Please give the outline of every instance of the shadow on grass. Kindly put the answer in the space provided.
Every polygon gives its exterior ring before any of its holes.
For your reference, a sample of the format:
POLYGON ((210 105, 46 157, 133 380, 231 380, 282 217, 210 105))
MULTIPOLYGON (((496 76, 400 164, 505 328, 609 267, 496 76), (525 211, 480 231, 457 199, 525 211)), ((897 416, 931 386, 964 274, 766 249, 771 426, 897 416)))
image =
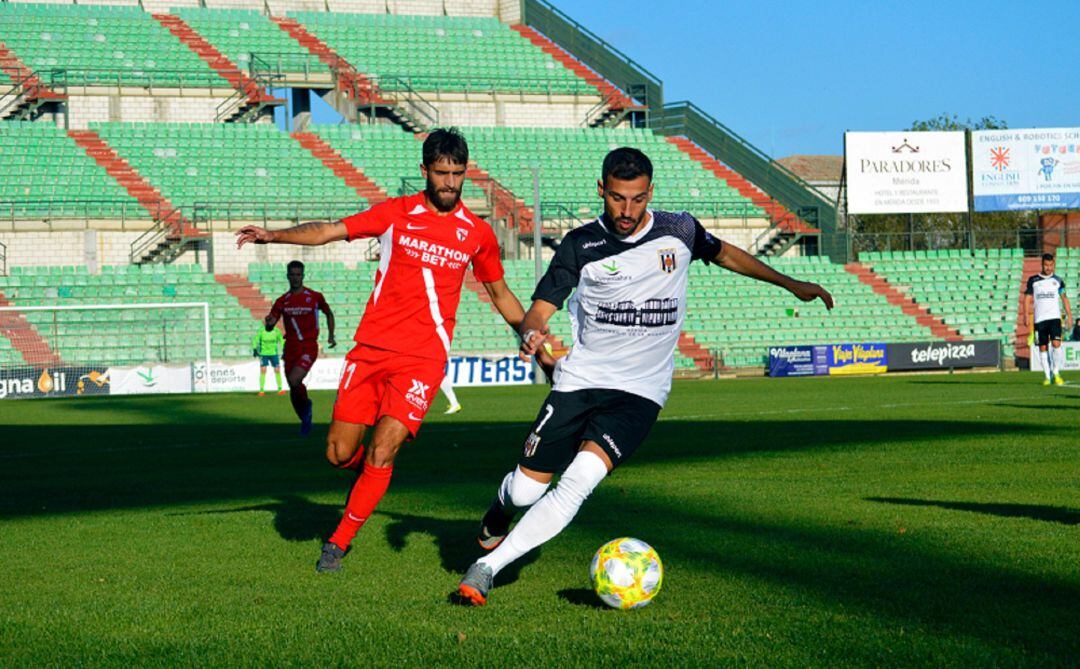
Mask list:
POLYGON ((1080 525, 1080 510, 1063 507, 1002 503, 984 503, 958 502, 900 498, 868 497, 867 501, 910 506, 929 506, 952 510, 972 512, 1001 517, 1018 517, 1041 521, 1058 523, 1066 525, 1080 525))
MULTIPOLYGON (((393 551, 402 552, 412 534, 428 535, 434 539, 439 552, 442 567, 448 572, 463 574, 472 563, 484 554, 476 539, 479 520, 458 520, 376 511, 376 515, 384 516, 392 520, 386 529, 387 540, 393 551)), ((509 585, 518 579, 521 569, 538 560, 541 551, 537 548, 523 556, 499 572, 495 579, 495 586, 509 585)))
POLYGON ((1012 408, 1027 410, 1037 410, 1042 411, 1046 410, 1053 411, 1075 411, 1078 409, 1074 406, 1066 405, 1046 405, 1011 403, 1006 403, 1002 402, 990 404, 989 406, 1012 408))
POLYGON ((596 609, 611 609, 602 602, 593 590, 582 588, 568 588, 558 591, 557 596, 561 599, 572 605, 596 609))
MULTIPOLYGON (((719 588, 730 588, 731 579, 738 583, 758 581, 773 583, 789 605, 863 610, 878 618, 879 629, 916 624, 956 638, 975 637, 983 640, 985 651, 1007 664, 1016 662, 1030 666, 1073 666, 1080 651, 1080 635, 1076 634, 1080 584, 1066 576, 1067 571, 1046 572, 1034 554, 1027 562, 990 564, 979 540, 942 542, 910 529, 903 534, 848 525, 810 525, 765 514, 739 518, 722 510, 701 512, 693 504, 655 495, 636 495, 630 504, 649 511, 633 516, 636 534, 651 538, 665 562, 667 581, 679 579, 682 569, 717 575, 719 588), (1013 655, 1001 654, 1008 647, 1013 655)), ((617 517, 634 509, 623 498, 609 493, 596 499, 597 504, 583 512, 582 525, 599 528, 595 519, 617 517)), ((851 651, 867 653, 868 662, 881 650, 868 632, 866 645, 851 651)))
POLYGON ((273 525, 275 530, 283 540, 295 542, 305 542, 318 539, 325 542, 340 519, 341 510, 339 506, 315 503, 296 495, 284 495, 274 502, 227 509, 168 514, 173 516, 196 515, 216 515, 255 512, 269 512, 273 514, 273 525))
MULTIPOLYGON (((278 424, 235 421, 223 424, 58 426, 4 426, 0 450, 0 518, 73 513, 118 508, 137 508, 257 499, 286 499, 290 496, 347 492, 349 485, 340 471, 326 465, 322 439, 298 439, 278 424)), ((718 460, 744 454, 876 448, 884 436, 891 442, 935 443, 977 437, 1056 435, 1062 428, 1018 422, 875 420, 807 420, 660 421, 635 457, 634 466, 655 462, 718 460)), ((494 488, 500 475, 515 464, 526 424, 455 423, 431 425, 417 442, 402 450, 396 466, 394 487, 397 491, 462 482, 494 488)), ((154 410, 169 411, 164 403, 154 410)), ((165 414, 162 423, 176 415, 165 414)))

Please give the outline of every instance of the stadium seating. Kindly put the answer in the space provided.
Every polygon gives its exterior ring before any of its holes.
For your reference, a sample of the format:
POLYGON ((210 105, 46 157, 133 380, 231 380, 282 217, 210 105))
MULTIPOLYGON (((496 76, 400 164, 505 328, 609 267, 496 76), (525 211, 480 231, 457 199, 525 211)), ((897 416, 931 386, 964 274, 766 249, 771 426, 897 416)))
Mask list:
POLYGON ((206 205, 203 211, 216 218, 263 218, 292 219, 306 217, 340 217, 367 207, 367 202, 289 136, 271 125, 251 124, 104 123, 90 125, 144 177, 175 205, 183 207, 199 203, 206 205))
MULTIPOLYGON (((67 83, 77 85, 190 86, 229 88, 230 83, 217 74, 198 56, 183 44, 149 14, 137 7, 9 3, 0 3, 0 39, 31 69, 43 74, 53 70, 65 70, 67 83)), ((43 75, 43 81, 49 84, 49 78, 43 75)))
MULTIPOLYGON (((100 274, 89 274, 84 266, 14 267, 11 276, 0 277, 0 289, 15 306, 44 306, 194 302, 207 302, 210 306, 212 343, 212 355, 217 358, 242 358, 250 355, 250 341, 258 322, 207 273, 197 265, 171 265, 133 266, 104 266, 100 274)), ((66 364, 139 364, 147 362, 186 362, 203 358, 204 344, 201 314, 196 310, 158 310, 30 311, 23 313, 66 364)))
POLYGON ((1018 310, 1018 292, 1021 280, 1023 255, 1021 249, 981 250, 974 255, 969 251, 955 250, 862 253, 860 260, 889 282, 967 338, 1002 340, 1006 357, 1014 355, 1012 341, 1018 310))
POLYGON ((375 14, 333 14, 317 12, 290 13, 312 33, 363 73, 380 77, 379 85, 387 91, 400 87, 392 78, 405 78, 414 89, 422 91, 487 91, 546 94, 598 95, 597 90, 494 17, 488 18, 375 14))
POLYGON ((533 199, 533 182, 530 166, 539 164, 541 172, 540 197, 545 205, 565 207, 568 211, 545 212, 545 218, 564 218, 563 214, 584 218, 591 218, 599 214, 600 201, 595 192, 603 157, 613 148, 627 145, 642 149, 654 163, 655 179, 654 207, 692 211, 701 218, 744 217, 764 217, 765 213, 724 181, 719 179, 663 138, 645 129, 615 128, 552 128, 472 127, 463 129, 470 142, 470 148, 476 162, 492 176, 512 190, 531 207, 533 199))
POLYGON ((829 313, 820 302, 803 303, 776 287, 698 263, 692 265, 688 293, 686 330, 702 345, 721 354, 725 365, 731 367, 761 367, 767 359, 767 347, 778 345, 800 345, 851 342, 894 342, 935 340, 929 329, 919 324, 838 265, 819 257, 793 257, 769 261, 781 272, 819 283, 827 288, 836 299, 837 308, 829 313))
MULTIPOLYGON (((391 196, 401 195, 403 191, 403 177, 410 180, 404 192, 415 192, 422 187, 423 181, 418 168, 421 161, 421 142, 413 135, 394 125, 314 125, 308 127, 377 184, 380 188, 391 196)), ((467 200, 484 198, 484 194, 469 180, 463 186, 463 197, 467 200)))
POLYGON ((0 218, 146 218, 146 211, 120 185, 62 130, 51 124, 13 121, 0 122, 0 204, 0 218))
POLYGON ((289 72, 328 71, 324 64, 259 11, 244 9, 173 8, 170 13, 178 16, 235 64, 245 70, 249 65, 251 54, 255 54, 272 69, 289 72))

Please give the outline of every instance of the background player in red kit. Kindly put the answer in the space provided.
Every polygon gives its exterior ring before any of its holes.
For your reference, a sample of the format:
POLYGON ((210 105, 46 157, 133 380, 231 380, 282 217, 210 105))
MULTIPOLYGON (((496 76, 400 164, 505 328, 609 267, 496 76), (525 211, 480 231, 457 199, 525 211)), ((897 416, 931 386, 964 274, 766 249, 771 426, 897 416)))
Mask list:
POLYGON ((284 318, 285 341, 283 358, 287 381, 290 389, 290 399, 294 410, 301 421, 300 435, 307 435, 312 427, 312 405, 303 382, 318 356, 318 310, 326 315, 329 349, 336 346, 334 316, 323 295, 304 286, 304 264, 296 259, 287 264, 287 276, 290 289, 275 301, 266 319, 270 325, 276 324, 279 319, 284 318))
POLYGON ((504 280, 497 241, 489 225, 468 211, 459 200, 469 154, 465 140, 455 129, 433 131, 423 143, 421 171, 427 182, 424 193, 390 199, 363 212, 335 222, 309 222, 280 232, 249 226, 237 231, 238 247, 248 242, 319 245, 334 241, 375 237, 380 241, 380 260, 372 293, 355 336, 356 346, 346 358, 328 437, 326 458, 336 467, 361 470, 347 500, 346 511, 334 534, 323 546, 317 571, 338 571, 348 546, 387 490, 396 453, 406 440, 416 435, 442 378, 456 320, 456 314, 466 267, 471 263, 475 277, 483 284, 499 314, 517 331, 525 311, 504 280), (368 426, 375 426, 366 454, 361 442, 368 426))

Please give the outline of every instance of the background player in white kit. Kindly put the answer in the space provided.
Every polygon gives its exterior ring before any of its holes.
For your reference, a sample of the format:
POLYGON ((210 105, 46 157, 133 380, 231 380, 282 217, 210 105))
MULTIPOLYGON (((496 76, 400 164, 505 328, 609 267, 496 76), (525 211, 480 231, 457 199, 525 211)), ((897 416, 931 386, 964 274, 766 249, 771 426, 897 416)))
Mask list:
POLYGON ((1045 377, 1043 385, 1051 385, 1051 380, 1058 385, 1063 385, 1064 381, 1060 375, 1061 361, 1062 320, 1059 299, 1064 307, 1067 323, 1072 322, 1071 306, 1065 293, 1065 285, 1063 280, 1055 274, 1055 259, 1053 254, 1045 253, 1042 257, 1041 273, 1030 277, 1025 291, 1024 304, 1029 327, 1034 334, 1042 361, 1045 377))
POLYGON ((652 193, 652 164, 640 150, 625 147, 613 150, 605 157, 598 189, 604 203, 604 216, 567 233, 532 297, 533 302, 522 324, 522 355, 533 356, 545 341, 548 321, 573 291, 567 306, 573 330, 572 351, 556 364, 553 387, 529 433, 518 466, 506 476, 480 526, 479 545, 492 552, 470 566, 456 593, 465 604, 484 605, 495 575, 508 564, 554 537, 566 527, 599 482, 634 452, 649 432, 670 392, 675 350, 685 315, 689 262, 698 259, 786 289, 803 301, 822 300, 831 310, 832 298, 821 286, 782 275, 745 252, 710 235, 691 214, 649 210, 652 193), (509 526, 518 509, 529 508, 511 532, 509 526), (557 487, 547 490, 554 474, 562 474, 557 487))

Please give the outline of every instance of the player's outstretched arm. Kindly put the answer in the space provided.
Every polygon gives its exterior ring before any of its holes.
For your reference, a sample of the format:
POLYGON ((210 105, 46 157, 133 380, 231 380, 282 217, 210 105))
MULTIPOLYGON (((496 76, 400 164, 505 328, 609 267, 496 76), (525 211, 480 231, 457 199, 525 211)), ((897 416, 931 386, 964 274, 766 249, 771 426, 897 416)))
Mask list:
POLYGON ((245 226, 236 232, 237 246, 239 248, 248 243, 267 244, 321 245, 334 241, 344 240, 348 238, 346 226, 342 221, 313 221, 300 224, 290 228, 272 231, 256 226, 245 226))
POLYGON ((798 280, 777 271, 736 246, 725 243, 714 259, 717 263, 729 270, 757 280, 774 284, 787 290, 805 303, 820 298, 827 308, 831 310, 834 305, 832 295, 821 286, 815 283, 798 280))

